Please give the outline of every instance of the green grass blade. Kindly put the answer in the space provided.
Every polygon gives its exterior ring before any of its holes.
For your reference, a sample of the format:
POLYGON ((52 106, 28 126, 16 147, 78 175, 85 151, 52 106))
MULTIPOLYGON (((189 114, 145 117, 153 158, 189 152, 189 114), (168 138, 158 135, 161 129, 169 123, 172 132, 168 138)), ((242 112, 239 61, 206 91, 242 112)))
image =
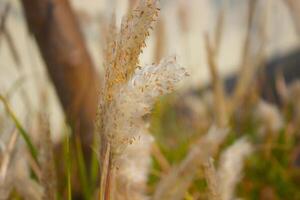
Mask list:
POLYGON ((65 137, 64 147, 65 155, 66 166, 67 176, 67 200, 72 200, 72 195, 71 178, 71 163, 70 146, 69 135, 68 135, 66 136, 65 137))
POLYGON ((96 136, 94 133, 94 144, 92 148, 92 156, 90 170, 91 171, 90 176, 93 189, 96 189, 97 187, 97 182, 99 178, 99 156, 100 158, 98 151, 99 153, 99 144, 97 144, 96 136))
POLYGON ((10 116, 19 132, 25 141, 26 144, 34 160, 38 163, 38 152, 36 148, 34 146, 30 139, 29 135, 23 127, 20 122, 16 115, 14 113, 10 106, 6 100, 2 95, 0 95, 0 99, 2 102, 9 116, 10 116))
POLYGON ((89 180, 86 168, 84 157, 82 150, 82 147, 81 142, 79 137, 76 137, 75 146, 76 144, 76 151, 77 159, 79 170, 79 174, 82 188, 84 197, 85 200, 90 200, 91 198, 91 192, 89 186, 89 180))

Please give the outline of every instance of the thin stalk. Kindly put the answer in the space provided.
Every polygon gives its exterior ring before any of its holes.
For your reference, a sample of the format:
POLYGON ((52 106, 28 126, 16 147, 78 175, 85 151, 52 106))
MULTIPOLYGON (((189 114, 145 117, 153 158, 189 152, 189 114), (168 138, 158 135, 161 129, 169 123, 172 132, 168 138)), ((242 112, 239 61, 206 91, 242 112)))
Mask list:
POLYGON ((245 40, 243 45, 242 60, 241 58, 240 69, 239 74, 236 86, 233 93, 232 99, 232 103, 230 106, 229 111, 230 115, 238 105, 239 106, 245 93, 246 93, 248 84, 249 84, 249 77, 250 79, 252 74, 255 70, 255 67, 253 63, 250 58, 250 53, 252 39, 251 35, 251 31, 253 27, 254 16, 257 2, 257 0, 252 0, 250 1, 249 2, 248 9, 247 24, 247 28, 245 40))
POLYGON ((72 200, 72 195, 71 178, 71 165, 70 148, 70 144, 69 137, 67 134, 65 141, 65 146, 64 144, 65 150, 66 167, 67 175, 67 200, 72 200))
POLYGON ((23 127, 20 122, 11 108, 9 104, 6 100, 1 94, 0 97, 0 102, 1 100, 3 104, 9 116, 10 116, 19 132, 25 141, 26 144, 29 150, 31 155, 35 161, 37 164, 38 162, 38 152, 36 148, 34 146, 29 136, 29 135, 23 127))
POLYGON ((84 198, 87 200, 91 199, 91 193, 89 187, 89 180, 88 176, 84 159, 83 151, 82 150, 82 145, 79 136, 76 136, 75 142, 77 153, 76 152, 77 158, 77 160, 79 168, 79 175, 81 184, 83 191, 84 198))
POLYGON ((110 165, 110 144, 108 144, 106 148, 106 149, 103 162, 102 169, 100 184, 99 196, 99 200, 109 200, 109 194, 110 170, 111 172, 110 165))
POLYGON ((99 186, 97 186, 97 181, 99 177, 99 169, 98 152, 97 154, 99 147, 98 149, 99 144, 97 144, 96 135, 95 133, 94 135, 94 144, 92 150, 92 156, 90 168, 91 173, 90 174, 90 179, 93 189, 94 189, 99 186))
POLYGON ((14 131, 13 131, 4 154, 2 160, 0 167, 0 184, 2 184, 4 182, 7 172, 13 151, 17 141, 18 134, 16 130, 14 128, 14 131))
POLYGON ((219 75, 217 67, 216 56, 215 52, 217 52, 215 48, 214 50, 212 46, 210 43, 208 35, 206 35, 205 40, 207 56, 208 66, 209 64, 210 73, 212 81, 214 98, 215 110, 217 125, 220 127, 225 127, 227 122, 226 107, 226 102, 223 83, 219 75))
POLYGON ((209 158, 206 163, 205 162, 203 166, 204 168, 204 172, 205 178, 207 182, 209 193, 209 199, 212 200, 222 200, 220 193, 220 190, 218 186, 219 180, 219 178, 217 174, 216 170, 213 163, 213 159, 211 158, 209 158))
POLYGON ((171 169, 171 165, 170 164, 166 158, 161 151, 159 147, 156 143, 153 143, 152 148, 152 154, 154 158, 155 158, 163 172, 167 172, 168 171, 171 169))

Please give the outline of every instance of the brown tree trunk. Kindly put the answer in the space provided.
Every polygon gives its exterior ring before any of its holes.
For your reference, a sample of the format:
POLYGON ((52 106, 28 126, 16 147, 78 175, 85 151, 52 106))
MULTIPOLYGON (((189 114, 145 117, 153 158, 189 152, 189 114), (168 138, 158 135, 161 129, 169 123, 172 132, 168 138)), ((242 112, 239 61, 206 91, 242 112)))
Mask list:
POLYGON ((89 155, 93 132, 95 115, 96 115, 98 95, 98 90, 100 82, 84 42, 78 23, 68 0, 21 0, 26 17, 29 29, 36 39, 39 49, 44 60, 51 79, 53 82, 57 93, 68 120, 76 134, 79 134, 82 142, 84 151, 89 155))

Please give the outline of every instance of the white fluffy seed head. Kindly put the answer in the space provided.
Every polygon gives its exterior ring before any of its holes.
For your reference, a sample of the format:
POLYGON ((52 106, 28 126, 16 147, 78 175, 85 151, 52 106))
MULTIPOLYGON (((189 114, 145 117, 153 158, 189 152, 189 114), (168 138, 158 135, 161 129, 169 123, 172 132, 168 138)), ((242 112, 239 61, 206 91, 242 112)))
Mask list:
POLYGON ((267 132, 276 133, 282 128, 283 124, 283 120, 281 115, 280 112, 276 106, 266 102, 262 101, 260 101, 257 106, 255 110, 255 117, 257 120, 259 124, 259 132, 262 136, 263 135, 267 132))
POLYGON ((180 67, 176 62, 175 57, 168 57, 160 62, 158 65, 149 65, 141 68, 137 68, 130 79, 125 83, 118 85, 114 90, 111 101, 106 106, 102 116, 103 132, 109 143, 111 148, 113 166, 116 170, 116 176, 115 199, 126 199, 124 195, 118 196, 120 194, 128 195, 128 199, 145 199, 146 197, 143 193, 147 180, 151 158, 151 146, 153 139, 147 130, 149 124, 145 121, 144 116, 150 113, 153 106, 157 98, 168 93, 172 92, 177 85, 187 74, 184 68, 180 67))
POLYGON ((219 181, 220 191, 223 200, 229 200, 234 199, 234 194, 235 188, 237 184, 240 180, 242 175, 241 175, 244 164, 244 161, 247 156, 253 151, 253 147, 249 141, 245 138, 241 138, 232 145, 225 150, 224 153, 222 153, 220 161, 220 166, 218 170, 219 181))
POLYGON ((186 71, 177 64, 174 57, 165 58, 159 65, 150 65, 136 70, 132 78, 126 84, 122 85, 114 96, 114 99, 109 107, 105 124, 105 133, 109 134, 107 138, 111 138, 111 142, 113 153, 118 154, 123 151, 126 146, 140 140, 142 134, 147 127, 147 123, 144 122, 143 116, 149 114, 156 99, 160 96, 171 92, 176 87, 177 83, 187 75, 186 71))

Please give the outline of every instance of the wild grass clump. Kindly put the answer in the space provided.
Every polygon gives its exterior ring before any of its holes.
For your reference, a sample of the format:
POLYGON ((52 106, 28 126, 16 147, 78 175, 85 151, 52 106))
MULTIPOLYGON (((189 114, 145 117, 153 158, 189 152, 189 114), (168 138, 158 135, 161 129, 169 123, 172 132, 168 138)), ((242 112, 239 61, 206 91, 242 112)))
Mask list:
MULTIPOLYGON (((221 7, 213 33, 205 33, 204 46, 211 79, 210 86, 199 92, 191 91, 188 87, 183 93, 170 95, 188 75, 187 70, 179 65, 174 55, 162 58, 165 22, 161 20, 157 31, 155 49, 155 64, 141 65, 138 59, 146 46, 146 41, 159 17, 160 8, 158 0, 129 1, 131 9, 123 19, 119 28, 116 24, 116 19, 113 15, 106 36, 106 44, 103 48, 104 62, 104 71, 95 131, 95 144, 90 144, 94 155, 85 155, 80 137, 68 125, 61 128, 64 133, 64 142, 55 145, 51 138, 50 122, 47 116, 48 107, 44 106, 34 115, 30 115, 29 124, 23 124, 10 105, 8 95, 0 97, 6 115, 0 116, 0 199, 53 200, 57 199, 140 200, 194 200, 198 199, 229 200, 241 198, 250 199, 300 199, 299 184, 299 158, 300 82, 296 81, 288 85, 282 74, 277 74, 275 87, 281 104, 275 104, 263 98, 258 78, 267 60, 268 33, 266 28, 267 14, 260 19, 255 18, 257 1, 249 0, 247 18, 245 39, 241 51, 240 66, 232 92, 228 92, 218 68, 226 16, 226 3, 221 7), (257 51, 253 51, 255 42, 252 30, 259 30, 255 38, 259 40, 257 51), (86 162, 86 157, 92 157, 91 163, 86 162)), ((184 16, 182 28, 186 31, 188 17, 184 16)), ((188 10, 181 10, 185 15, 188 10)), ((46 100, 42 98, 42 102, 47 104, 46 100)))
MULTIPOLYGON (((105 52, 106 58, 104 88, 100 105, 99 117, 101 140, 101 160, 105 160, 102 166, 100 198, 103 199, 109 198, 114 199, 146 199, 146 187, 151 158, 151 146, 154 138, 147 132, 148 122, 144 119, 151 111, 153 105, 157 98, 174 90, 177 83, 187 75, 186 71, 177 64, 175 57, 170 57, 163 60, 157 65, 150 65, 142 67, 138 66, 138 58, 145 44, 145 39, 149 34, 149 30, 157 17, 159 9, 156 1, 152 0, 141 1, 137 8, 132 11, 123 19, 120 32, 112 34, 112 38, 108 40, 108 48, 105 52)), ((116 27, 112 29, 116 32, 116 27)))

